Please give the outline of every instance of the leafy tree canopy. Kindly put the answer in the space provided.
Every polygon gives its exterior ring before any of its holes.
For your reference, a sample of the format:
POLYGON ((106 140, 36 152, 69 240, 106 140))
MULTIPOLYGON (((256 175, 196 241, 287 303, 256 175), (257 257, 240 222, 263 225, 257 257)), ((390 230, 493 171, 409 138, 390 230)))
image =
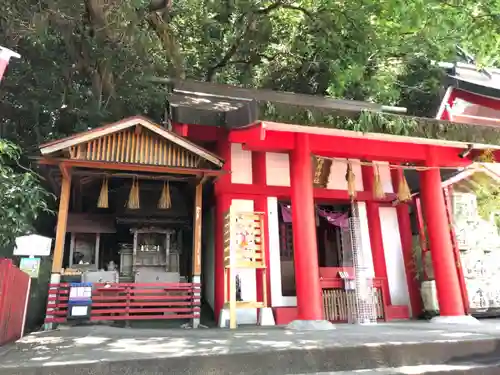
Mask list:
POLYGON ((0 139, 0 256, 11 255, 13 241, 15 237, 27 234, 33 229, 32 225, 41 213, 50 211, 47 203, 52 196, 41 186, 38 176, 32 171, 22 167, 19 163, 21 155, 20 149, 10 142, 0 139))
POLYGON ((431 60, 453 60, 457 43, 470 52, 483 65, 497 64, 496 55, 500 42, 500 2, 496 0, 396 0, 384 1, 362 0, 350 1, 330 0, 82 0, 3 0, 0 5, 0 44, 18 51, 23 59, 12 62, 0 89, 1 135, 15 140, 28 149, 51 138, 59 137, 132 114, 143 113, 159 121, 164 111, 165 89, 147 82, 147 78, 153 76, 185 77, 195 79, 337 97, 404 105, 417 115, 433 115, 441 78, 438 70, 429 64, 431 60))

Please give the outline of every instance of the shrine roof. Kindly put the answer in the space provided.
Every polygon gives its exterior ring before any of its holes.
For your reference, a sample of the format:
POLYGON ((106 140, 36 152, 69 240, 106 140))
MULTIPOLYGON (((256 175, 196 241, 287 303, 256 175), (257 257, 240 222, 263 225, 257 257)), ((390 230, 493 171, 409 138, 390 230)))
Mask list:
POLYGON ((183 80, 174 80, 157 78, 151 81, 169 85, 168 103, 172 122, 223 127, 230 129, 243 128, 261 121, 358 131, 363 132, 461 142, 468 144, 500 145, 500 128, 486 125, 479 125, 408 116, 404 115, 406 109, 359 101, 334 99, 325 97, 268 90, 244 88, 234 86, 183 80))
MULTIPOLYGON (((453 186, 454 190, 465 192, 474 191, 477 186, 483 184, 493 184, 500 185, 500 166, 495 163, 478 163, 476 162, 465 168, 458 168, 454 169, 450 168, 444 168, 440 170, 441 179, 443 188, 450 186, 453 186)), ((417 194, 420 190, 420 181, 419 172, 414 170, 404 170, 405 176, 412 192, 417 194)))
POLYGON ((447 77, 446 82, 451 86, 466 91, 480 95, 496 98, 500 98, 500 69, 494 68, 487 68, 479 67, 474 64, 458 62, 454 64, 450 63, 442 63, 438 64, 446 71, 447 77))
POLYGON ((454 186, 454 190, 463 191, 473 191, 478 185, 491 184, 500 185, 500 170, 498 165, 494 163, 474 163, 474 164, 443 181, 443 187, 454 186))
POLYGON ((46 143, 40 146, 40 151, 42 155, 51 155, 78 145, 90 142, 94 140, 106 137, 137 126, 147 129, 159 137, 178 146, 179 147, 194 154, 218 167, 223 166, 223 160, 218 156, 205 149, 183 137, 178 135, 142 116, 132 116, 103 126, 46 143))

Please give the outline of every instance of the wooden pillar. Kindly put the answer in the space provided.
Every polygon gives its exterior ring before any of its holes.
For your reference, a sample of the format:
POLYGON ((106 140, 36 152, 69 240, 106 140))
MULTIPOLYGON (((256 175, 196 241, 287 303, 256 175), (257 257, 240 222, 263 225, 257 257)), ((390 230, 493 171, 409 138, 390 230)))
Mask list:
POLYGON ((62 180, 57 223, 56 235, 52 267, 52 273, 61 273, 63 258, 68 215, 71 186, 71 176, 68 170, 65 166, 61 166, 62 176, 62 180))
POLYGON ((95 248, 95 259, 94 263, 96 264, 97 269, 99 269, 99 265, 100 253, 99 254, 100 246, 100 233, 97 233, 96 235, 95 248))
MULTIPOLYGON (((193 221, 193 239, 192 280, 193 284, 201 284, 201 250, 202 228, 202 203, 203 181, 200 181, 196 186, 195 193, 193 221)), ((198 316, 192 319, 192 324, 193 328, 198 328, 200 323, 200 318, 199 316, 200 312, 193 312, 198 316)), ((199 286, 194 286, 195 293, 193 297, 198 300, 201 298, 199 286)))
POLYGON ((69 260, 68 264, 70 268, 73 266, 73 262, 75 249, 76 241, 76 235, 75 233, 71 233, 70 247, 69 256, 69 260))
POLYGON ((192 273, 193 277, 200 276, 201 274, 201 248, 202 226, 202 196, 203 186, 201 182, 197 184, 195 192, 194 217, 193 218, 193 256, 192 273))

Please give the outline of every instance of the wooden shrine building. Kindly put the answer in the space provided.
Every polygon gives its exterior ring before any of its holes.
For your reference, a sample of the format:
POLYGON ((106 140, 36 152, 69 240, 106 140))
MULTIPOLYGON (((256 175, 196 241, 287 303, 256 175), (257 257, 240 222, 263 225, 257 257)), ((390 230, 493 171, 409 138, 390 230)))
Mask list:
MULTIPOLYGON (((100 285, 93 292, 92 320, 198 318, 200 296, 216 317, 223 316, 228 299, 227 263, 228 237, 239 245, 252 243, 260 251, 241 252, 242 259, 260 260, 258 266, 234 271, 235 284, 229 283, 238 324, 257 324, 259 307, 271 307, 276 323, 328 321, 336 322, 417 318, 423 308, 414 269, 413 240, 418 233, 412 195, 418 193, 423 210, 420 219, 426 225, 442 322, 472 320, 464 302, 441 182, 486 157, 500 157, 500 131, 493 127, 400 115, 405 110, 367 103, 187 81, 169 81, 167 128, 138 116, 41 146, 41 162, 52 180, 60 202, 54 254, 52 287, 59 290, 77 273, 86 281, 100 285), (259 233, 227 234, 227 213, 259 213, 259 233), (142 283, 156 283, 162 292, 154 297, 139 297, 142 283), (365 306, 366 316, 355 316, 353 306, 365 306), (81 235, 92 226, 93 236, 81 235), (358 285, 365 285, 366 292, 358 293, 358 285)), ((63 321, 66 306, 60 294, 49 298, 48 322, 63 321)))
MULTIPOLYGON (((56 190, 60 190, 51 284, 60 290, 70 282, 91 282, 112 285, 123 285, 115 293, 130 295, 129 289, 131 282, 137 292, 137 283, 169 282, 173 290, 190 290, 189 300, 181 300, 170 303, 162 300, 153 305, 158 311, 143 308, 152 304, 113 296, 95 296, 104 307, 110 297, 118 307, 112 313, 121 314, 123 319, 139 318, 142 312, 148 313, 147 318, 162 318, 167 312, 179 317, 198 319, 199 315, 199 295, 201 268, 201 248, 203 189, 205 183, 225 173, 221 169, 223 162, 219 157, 188 140, 142 117, 134 117, 43 145, 39 148, 43 156, 39 161, 56 190), (132 303, 142 307, 135 312, 124 313, 124 307, 132 303)), ((59 310, 49 314, 48 323, 65 320, 67 303, 60 303, 67 295, 50 302, 49 296, 49 311, 59 310)), ((110 312, 93 307, 92 319, 109 318, 110 312)))

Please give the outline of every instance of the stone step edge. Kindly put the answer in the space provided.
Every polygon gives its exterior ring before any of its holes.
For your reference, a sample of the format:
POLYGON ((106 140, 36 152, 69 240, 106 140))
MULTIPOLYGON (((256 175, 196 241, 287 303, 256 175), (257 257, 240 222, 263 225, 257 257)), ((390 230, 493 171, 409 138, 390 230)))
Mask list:
POLYGON ((447 365, 439 364, 432 364, 408 366, 385 368, 378 368, 353 370, 326 372, 305 373, 297 374, 286 374, 289 375, 364 375, 455 375, 459 374, 470 375, 484 375, 488 374, 495 375, 500 374, 500 362, 492 364, 479 364, 475 363, 465 364, 451 364, 447 365))
MULTIPOLYGON (((128 358, 59 365, 43 365, 42 373, 68 375, 73 369, 83 373, 89 369, 94 373, 114 375, 144 373, 143 369, 150 369, 151 373, 168 370, 165 374, 206 374, 213 370, 222 375, 238 373, 257 375, 285 374, 289 372, 310 374, 333 371, 364 375, 365 369, 386 368, 399 368, 403 365, 441 364, 449 362, 464 362, 473 358, 488 360, 499 358, 500 339, 494 338, 472 340, 443 340, 431 342, 387 343, 375 346, 365 345, 301 349, 293 348, 281 350, 264 350, 251 352, 243 351, 230 353, 176 357, 141 358, 141 359, 128 358), (136 372, 127 371, 133 368, 136 372)), ((15 374, 42 374, 36 371, 41 370, 42 365, 15 367, 15 374)), ((12 375, 13 368, 0 365, 0 375, 12 375)))

